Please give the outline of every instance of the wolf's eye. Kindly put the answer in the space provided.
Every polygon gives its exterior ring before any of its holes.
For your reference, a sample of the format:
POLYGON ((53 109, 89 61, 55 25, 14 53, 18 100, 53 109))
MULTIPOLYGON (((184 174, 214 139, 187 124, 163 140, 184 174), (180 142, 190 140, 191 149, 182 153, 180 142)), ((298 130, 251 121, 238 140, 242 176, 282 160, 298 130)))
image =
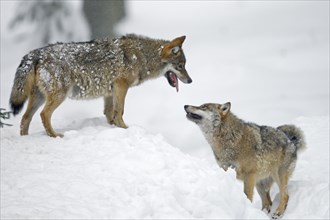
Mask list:
POLYGON ((177 69, 180 70, 182 70, 184 68, 184 64, 181 63, 177 65, 177 69))
POLYGON ((206 110, 207 108, 207 106, 205 105, 201 105, 200 107, 201 109, 206 110))

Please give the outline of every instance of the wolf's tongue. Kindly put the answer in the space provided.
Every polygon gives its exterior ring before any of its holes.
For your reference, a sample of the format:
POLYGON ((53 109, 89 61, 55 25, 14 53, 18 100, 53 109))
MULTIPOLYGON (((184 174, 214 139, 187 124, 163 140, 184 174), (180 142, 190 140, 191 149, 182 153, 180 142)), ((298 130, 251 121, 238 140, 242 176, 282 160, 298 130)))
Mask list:
POLYGON ((175 75, 172 71, 170 74, 170 76, 173 82, 173 86, 177 87, 176 88, 177 93, 179 91, 179 87, 177 78, 176 73, 175 75))

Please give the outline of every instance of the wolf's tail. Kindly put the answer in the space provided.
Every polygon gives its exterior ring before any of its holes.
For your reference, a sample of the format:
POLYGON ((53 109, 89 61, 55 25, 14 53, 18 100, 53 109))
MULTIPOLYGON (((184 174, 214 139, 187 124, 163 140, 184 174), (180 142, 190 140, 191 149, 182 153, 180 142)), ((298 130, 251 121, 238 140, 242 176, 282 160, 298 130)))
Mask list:
POLYGON ((294 145, 295 145, 298 152, 304 150, 306 147, 304 134, 302 130, 294 125, 283 125, 276 128, 278 129, 285 133, 286 135, 294 145))
POLYGON ((37 51, 31 51, 30 53, 24 56, 20 64, 17 69, 15 76, 14 82, 11 93, 9 103, 14 115, 17 115, 22 109, 26 100, 27 100, 28 96, 28 95, 35 84, 35 71, 38 60, 38 56, 36 52, 37 51))

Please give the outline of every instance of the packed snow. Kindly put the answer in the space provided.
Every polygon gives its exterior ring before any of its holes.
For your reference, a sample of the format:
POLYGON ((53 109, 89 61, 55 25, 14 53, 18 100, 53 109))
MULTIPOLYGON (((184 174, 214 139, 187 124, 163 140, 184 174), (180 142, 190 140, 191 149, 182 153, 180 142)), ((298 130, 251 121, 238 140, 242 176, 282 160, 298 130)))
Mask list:
MULTIPOLYGON (((223 1, 128 1, 126 19, 116 27, 119 34, 134 33, 156 38, 169 39, 184 35, 188 36, 183 46, 187 60, 186 68, 193 80, 192 85, 181 84, 180 92, 176 93, 163 78, 148 82, 138 87, 130 89, 127 96, 124 119, 130 128, 122 129, 108 125, 103 114, 103 100, 80 101, 66 100, 55 112, 52 118, 54 128, 64 134, 64 138, 51 138, 46 135, 39 116, 40 109, 33 118, 30 128, 30 135, 22 137, 18 134, 21 115, 4 121, 14 126, 1 128, 1 219, 96 219, 133 218, 172 219, 193 218, 216 219, 268 219, 268 215, 261 211, 261 200, 255 189, 254 202, 250 203, 243 192, 243 184, 236 179, 235 172, 231 169, 225 172, 217 166, 210 147, 197 126, 187 120, 183 108, 185 104, 198 105, 207 102, 232 102, 232 112, 244 120, 272 126, 278 126, 286 123, 298 125, 305 133, 307 149, 299 155, 295 171, 289 182, 289 204, 282 219, 329 219, 329 15, 329 1, 256 1, 252 2, 238 1, 233 2, 223 1)), ((6 25, 13 14, 15 2, 1 1, 1 83, 0 106, 7 109, 9 96, 16 69, 22 57, 37 46, 29 40, 17 42, 16 35, 8 30, 6 25)), ((279 201, 278 187, 274 184, 270 195, 274 199, 273 212, 279 201)), ((75 27, 85 28, 85 24, 74 22, 75 27)))

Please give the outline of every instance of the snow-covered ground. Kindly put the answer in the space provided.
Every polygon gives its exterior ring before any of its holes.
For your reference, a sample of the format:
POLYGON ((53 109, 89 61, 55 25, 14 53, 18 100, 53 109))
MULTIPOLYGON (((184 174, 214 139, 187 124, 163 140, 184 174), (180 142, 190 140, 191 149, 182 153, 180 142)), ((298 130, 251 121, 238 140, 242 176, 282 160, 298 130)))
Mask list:
MULTIPOLYGON (((65 134, 64 138, 47 138, 37 112, 31 124, 29 136, 19 137, 19 122, 21 116, 5 121, 15 126, 1 128, 1 219, 56 219, 169 218, 264 219, 269 217, 260 210, 261 201, 255 190, 254 202, 250 203, 244 196, 242 183, 236 180, 234 170, 225 172, 217 167, 210 148, 196 125, 186 120, 183 105, 188 104, 198 105, 207 102, 232 102, 232 111, 241 118, 258 123, 276 126, 286 123, 292 123, 303 128, 306 138, 307 148, 298 158, 297 166, 289 184, 290 201, 283 219, 329 219, 329 1, 233 1, 128 1, 128 17, 116 28, 120 34, 131 32, 157 38, 169 39, 183 35, 188 36, 183 46, 187 60, 187 69, 193 80, 192 84, 186 85, 181 82, 179 94, 169 85, 164 77, 129 90, 127 98, 124 119, 130 127, 126 130, 109 126, 102 114, 102 99, 90 101, 65 101, 53 115, 53 126, 65 134)), ((5 27, 14 9, 9 1, 1 2, 1 87, 0 106, 8 109, 8 99, 16 67, 23 55, 35 46, 22 41, 18 44, 12 34, 5 27)), ((275 185, 271 191, 275 207, 279 200, 278 189, 275 185)))
MULTIPOLYGON (((139 126, 133 126, 126 130, 109 127, 103 118, 91 118, 77 122, 64 123, 66 130, 64 139, 52 139, 44 135, 43 131, 34 133, 29 136, 17 138, 17 128, 7 128, 2 136, 1 163, 1 214, 3 218, 24 219, 78 219, 147 218, 158 219, 178 218, 255 219, 264 219, 268 216, 260 211, 261 201, 256 192, 252 205, 242 192, 242 184, 236 180, 232 169, 226 173, 221 170, 213 163, 186 154, 167 143, 162 135, 149 132, 139 126)), ((329 214, 328 154, 322 152, 329 143, 326 137, 329 131, 327 122, 330 118, 300 118, 295 122, 306 131, 307 143, 310 148, 300 157, 296 171, 289 185, 290 201, 284 219, 313 219, 326 218, 329 214)), ((274 207, 278 204, 278 191, 275 186, 271 194, 275 198, 274 207)))

